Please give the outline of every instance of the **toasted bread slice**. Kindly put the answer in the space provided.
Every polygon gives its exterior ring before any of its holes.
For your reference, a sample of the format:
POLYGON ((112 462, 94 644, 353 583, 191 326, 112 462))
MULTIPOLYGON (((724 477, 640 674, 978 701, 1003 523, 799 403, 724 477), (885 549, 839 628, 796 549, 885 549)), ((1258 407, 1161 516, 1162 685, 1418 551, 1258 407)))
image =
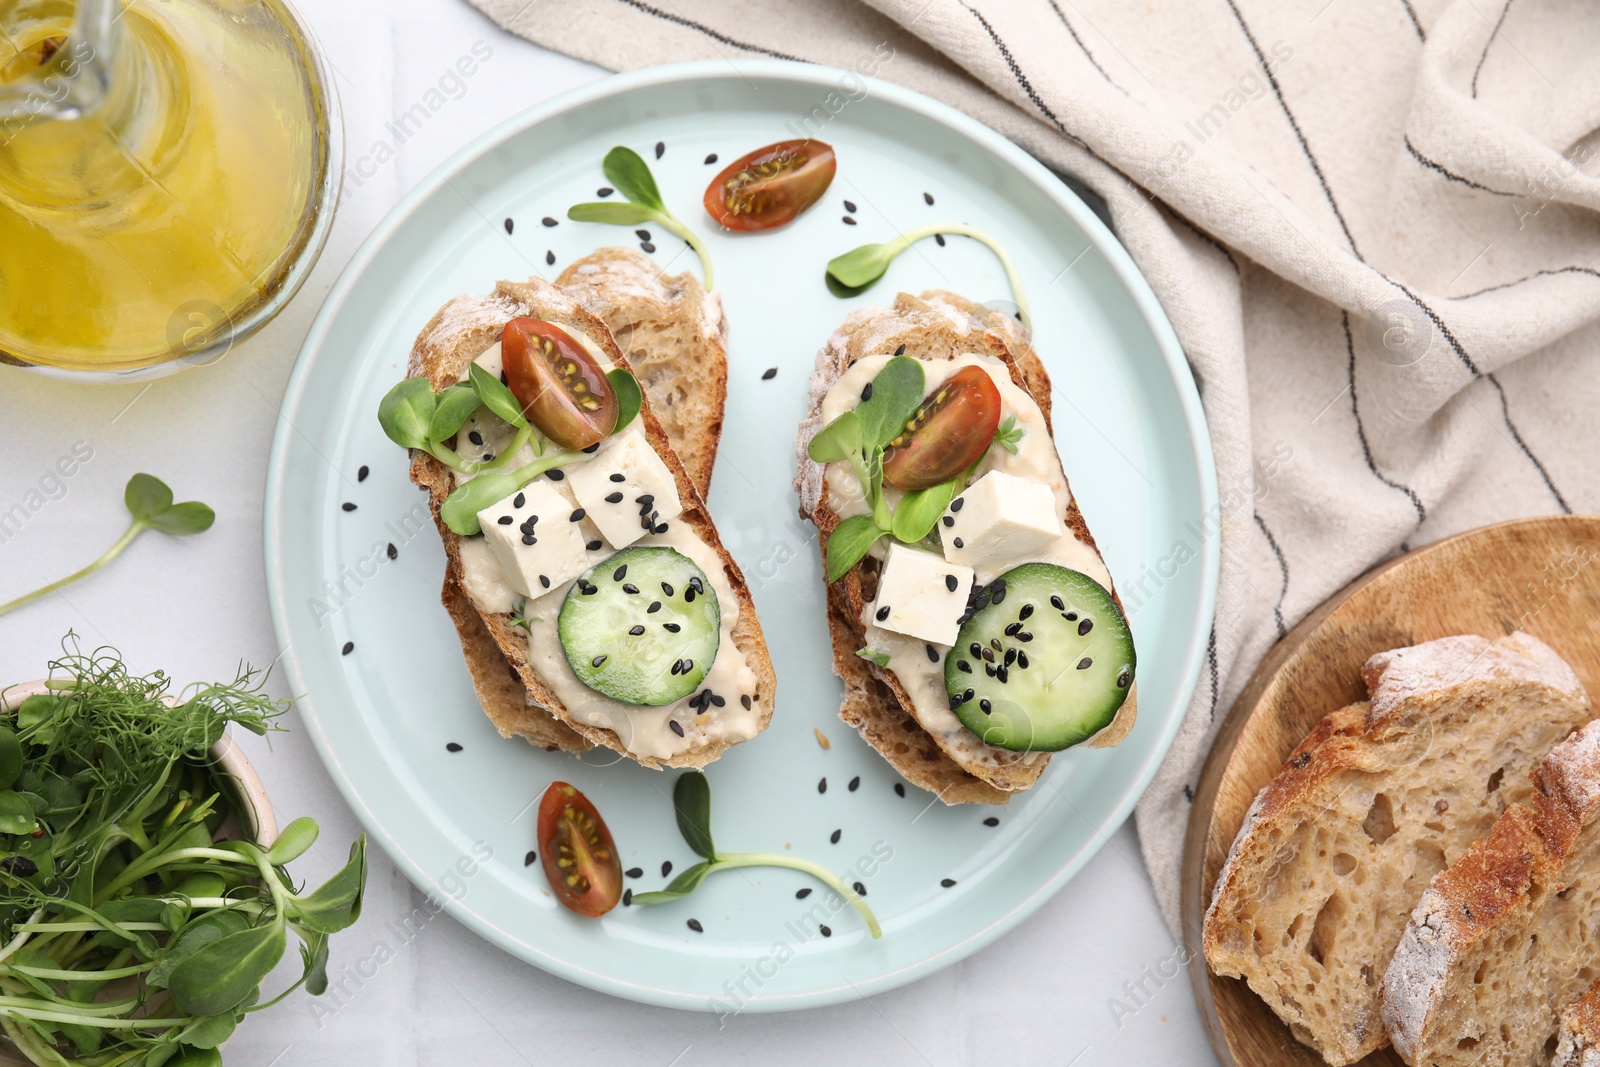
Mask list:
POLYGON ((706 293, 693 274, 666 275, 645 255, 632 249, 607 247, 573 262, 556 278, 556 284, 576 296, 583 306, 603 320, 632 366, 656 416, 703 499, 708 493, 724 415, 727 389, 727 328, 719 293, 706 293))
MULTIPOLYGON (((442 600, 456 622, 474 681, 489 716, 503 736, 519 735, 540 746, 577 750, 587 745, 603 745, 649 766, 700 767, 718 757, 729 745, 692 719, 682 723, 692 747, 671 757, 658 759, 633 755, 613 730, 583 722, 566 708, 529 661, 527 632, 512 624, 510 614, 481 611, 466 593, 459 537, 441 520, 439 510, 455 483, 450 471, 425 452, 412 453, 411 480, 429 492, 430 507, 449 558, 442 600), (515 688, 499 681, 508 668, 522 685, 522 702, 517 702, 515 688), (502 660, 493 659, 491 644, 502 660)), ((497 341, 506 322, 520 316, 535 316, 589 337, 618 368, 633 369, 604 324, 572 294, 540 279, 521 283, 501 281, 489 296, 461 296, 449 302, 420 333, 410 356, 409 374, 426 376, 437 390, 458 380, 476 357, 497 341)), ((639 418, 648 441, 673 473, 684 510, 677 521, 689 525, 721 559, 725 577, 735 594, 737 619, 731 636, 755 675, 754 701, 762 730, 770 720, 776 680, 747 585, 739 569, 722 544, 699 493, 670 444, 646 394, 639 418)))
POLYGON ((1383 1015, 1396 1049, 1408 1064, 1447 1067, 1474 1065, 1545 1065, 1559 1046, 1560 1011, 1589 990, 1600 971, 1600 949, 1593 932, 1600 909, 1600 723, 1595 721, 1555 746, 1532 773, 1533 789, 1525 800, 1511 806, 1469 850, 1432 879, 1414 912, 1385 975, 1383 1015))
POLYGON ((1521 632, 1494 642, 1475 636, 1450 637, 1373 656, 1362 671, 1372 700, 1333 712, 1301 743, 1249 810, 1217 883, 1203 930, 1206 957, 1216 973, 1244 978, 1302 1041, 1332 1064, 1349 1064, 1389 1043, 1382 1018, 1382 973, 1428 880, 1460 856, 1508 805, 1528 796, 1527 773, 1552 745, 1591 717, 1588 698, 1574 673, 1547 645, 1521 632))
POLYGON ((1600 982, 1596 982, 1580 999, 1563 1009, 1560 1016, 1556 1050, 1551 1060, 1551 1067, 1600 1067, 1600 982))
MULTIPOLYGON (((861 610, 876 594, 878 563, 870 556, 826 591, 835 670, 845 685, 840 714, 911 783, 936 793, 945 803, 1004 803, 1013 792, 1031 787, 1050 761, 1048 752, 1016 753, 988 747, 975 735, 945 742, 919 726, 911 699, 894 674, 855 655, 865 642, 861 610)), ((812 377, 809 411, 797 437, 798 471, 795 485, 801 501, 800 514, 817 525, 824 560, 829 537, 841 518, 830 506, 824 488, 824 468, 806 455, 810 439, 821 427, 821 407, 827 392, 855 360, 868 355, 895 351, 901 345, 925 360, 952 359, 971 352, 989 356, 1004 362, 1014 383, 1032 396, 1049 428, 1051 409, 1049 377, 1024 331, 1011 317, 945 291, 927 291, 919 297, 901 292, 891 308, 865 308, 852 313, 819 352, 812 377)), ((1088 744, 1099 746, 1115 744, 1127 734, 1136 715, 1136 695, 1131 689, 1114 722, 1088 744)), ((1098 551, 1075 501, 1063 515, 1068 529, 1091 550, 1098 551)))

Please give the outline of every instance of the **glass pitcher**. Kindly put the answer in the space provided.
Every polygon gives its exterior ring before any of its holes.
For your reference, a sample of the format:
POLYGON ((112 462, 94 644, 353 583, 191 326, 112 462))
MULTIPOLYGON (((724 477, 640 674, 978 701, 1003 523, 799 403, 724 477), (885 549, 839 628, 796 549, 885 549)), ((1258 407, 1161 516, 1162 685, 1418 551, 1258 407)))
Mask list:
POLYGON ((213 360, 273 317, 301 285, 327 238, 340 185, 342 142, 335 89, 307 31, 285 0, 0 0, 0 361, 43 370, 121 379, 146 377, 213 360))

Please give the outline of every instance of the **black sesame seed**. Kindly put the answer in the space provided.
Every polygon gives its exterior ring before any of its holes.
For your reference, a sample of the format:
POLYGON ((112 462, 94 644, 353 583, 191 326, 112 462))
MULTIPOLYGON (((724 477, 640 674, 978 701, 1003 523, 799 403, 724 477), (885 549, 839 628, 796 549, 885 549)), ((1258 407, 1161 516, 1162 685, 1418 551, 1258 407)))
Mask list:
POLYGON ((625 475, 619 472, 618 473, 614 473, 609 476, 609 480, 614 483, 619 483, 625 481, 625 475))
POLYGON ((525 854, 524 863, 524 867, 529 866, 536 861, 537 855, 535 851, 529 851, 525 854))
POLYGON ((597 551, 603 547, 603 542, 597 539, 587 542, 585 548, 590 551, 597 551))
POLYGON ((857 225, 857 220, 847 215, 842 217, 842 221, 847 225, 853 226, 857 225))
POLYGON ((654 501, 654 496, 651 494, 646 494, 636 498, 635 502, 645 507, 648 507, 652 505, 654 501))
POLYGON ((551 584, 547 575, 540 574, 539 578, 542 588, 549 589, 551 584))
POLYGON ((994 827, 999 825, 999 818, 992 816, 983 820, 983 825, 990 827, 994 827))
POLYGON ((662 606, 661 602, 657 601, 653 601, 647 609, 647 613, 654 613, 660 610, 662 606))
POLYGON ((602 198, 606 198, 612 195, 615 191, 610 187, 603 187, 596 189, 596 195, 602 198))
POLYGON ((752 705, 751 697, 747 694, 741 696, 741 702, 743 707, 748 711, 752 705))
POLYGON ((940 883, 941 887, 948 888, 952 887, 956 885, 956 880, 949 878, 943 878, 940 883))
POLYGON ((825 776, 818 781, 817 790, 820 795, 826 793, 827 787, 827 782, 825 776))
POLYGON ((537 543, 537 539, 535 535, 531 533, 524 533, 521 539, 523 544, 527 546, 531 546, 537 543))
POLYGON ((725 706, 726 702, 725 698, 719 695, 712 693, 709 689, 705 692, 711 704, 716 707, 721 707, 725 706))
POLYGON ((483 444, 483 439, 481 433, 475 430, 469 432, 469 440, 472 444, 480 446, 483 444))
POLYGON ((650 532, 657 535, 665 534, 669 528, 668 524, 664 523, 660 523, 652 528, 650 532))
POLYGON ((598 591, 598 587, 584 580, 580 580, 579 585, 580 591, 585 595, 593 595, 598 591))
POLYGON ((519 492, 518 493, 513 500, 513 507, 519 509, 524 507, 526 503, 525 493, 519 492))
POLYGON ((664 861, 661 867, 661 876, 665 877, 669 875, 673 867, 672 863, 670 860, 664 861))
POLYGON ((684 736, 684 731, 682 726, 675 720, 669 720, 668 726, 677 736, 682 737, 684 736))
POLYGON ((857 209, 855 204, 849 200, 844 200, 843 203, 846 211, 852 214, 856 213, 857 209))
POLYGON ((964 497, 957 496, 951 503, 949 509, 952 513, 961 511, 964 506, 964 497))
POLYGON ((942 233, 936 233, 934 236, 938 245, 942 247, 946 246, 946 239, 942 233))
POLYGON ((354 650, 354 643, 350 641, 346 641, 342 647, 341 651, 341 655, 348 655, 354 650))
POLYGON ((778 368, 775 366, 766 370, 762 375, 762 380, 770 380, 774 378, 778 372, 778 368))
POLYGON ((1076 664, 1076 670, 1085 670, 1091 667, 1093 662, 1091 657, 1085 656, 1076 664))
POLYGON ((710 165, 716 163, 718 159, 717 153, 710 153, 705 157, 704 162, 705 165, 710 165))
POLYGON ((862 402, 870 401, 873 391, 873 382, 868 382, 861 391, 861 398, 862 402))
POLYGON ((650 241, 646 240, 641 242, 641 249, 646 253, 654 253, 656 250, 656 246, 650 241))
POLYGON ((655 146, 655 158, 659 159, 663 156, 665 149, 664 142, 658 141, 655 146))
POLYGON ((1093 619, 1085 617, 1080 623, 1077 631, 1080 636, 1086 635, 1093 627, 1093 619))
POLYGON ((631 636, 641 636, 645 631, 645 627, 641 624, 637 624, 628 631, 631 636))
POLYGON ((553 481, 560 481, 564 479, 564 473, 559 467, 546 472, 546 477, 553 481))
POLYGON ((880 607, 875 614, 875 619, 880 622, 886 620, 890 613, 890 605, 885 605, 880 607))
POLYGON ((553 266, 557 260, 553 250, 547 250, 545 259, 547 264, 553 266))
POLYGON ((1007 590, 1006 584, 1003 579, 996 579, 991 587, 990 600, 992 604, 999 604, 1004 600, 1007 590))
POLYGON ((508 235, 514 233, 514 223, 512 218, 508 217, 504 221, 504 227, 505 231, 508 235))
POLYGON ((357 509, 357 505, 352 502, 344 502, 341 506, 345 512, 352 512, 357 509))
POLYGON ((898 356, 904 354, 907 346, 904 344, 900 344, 897 348, 894 355, 898 356))
POLYGON ((601 654, 594 657, 591 661, 592 668, 600 668, 607 661, 608 657, 606 654, 601 654))
POLYGON ((932 644, 925 644, 925 652, 930 662, 935 663, 939 663, 939 656, 937 651, 932 644))
POLYGON ((687 920, 688 928, 698 933, 703 933, 703 927, 699 920, 692 918, 687 920))
POLYGON ((387 557, 392 561, 397 559, 398 553, 397 547, 392 542, 387 545, 386 551, 387 557))
POLYGON ((593 445, 587 447, 581 450, 584 454, 592 454, 599 450, 599 441, 593 445))
POLYGON ((958 582, 956 578, 953 574, 946 574, 945 583, 949 591, 953 592, 957 590, 958 586, 958 582))
POLYGON ((631 888, 624 889, 624 892, 622 898, 622 903, 624 907, 631 906, 633 898, 633 892, 631 888))
POLYGON ((859 776, 855 776, 850 781, 847 787, 849 791, 854 792, 859 788, 861 780, 859 776))
POLYGON ((804 899, 812 893, 812 887, 804 887, 796 891, 795 898, 798 899, 804 899))
POLYGON ((819 924, 819 931, 823 937, 827 938, 831 936, 832 931, 826 924, 819 924))
POLYGON ((674 623, 664 623, 664 629, 672 633, 676 633, 680 632, 681 628, 680 624, 674 623))
POLYGON ((961 537, 956 537, 953 542, 954 548, 960 549, 964 547, 964 541, 961 537))
POLYGON ((931 193, 925 192, 924 191, 923 196, 926 204, 930 206, 934 204, 934 199, 931 193))
POLYGON ((368 476, 370 472, 369 467, 363 464, 358 470, 358 482, 363 482, 368 476))
POLYGON ((558 225, 557 219, 547 216, 542 218, 542 224, 546 227, 554 227, 558 225))
POLYGON ((446 746, 448 752, 455 753, 463 751, 463 747, 461 744, 454 742, 449 742, 446 746))
POLYGON ((581 521, 586 515, 586 511, 582 508, 578 508, 569 515, 569 521, 574 522, 581 521))
POLYGON ((897 782, 894 785, 894 790, 897 795, 902 798, 906 796, 905 787, 903 783, 897 782))
POLYGON ((852 886, 858 896, 864 897, 867 895, 867 891, 863 883, 859 881, 855 881, 852 886))
POLYGON ((625 871, 625 875, 631 879, 636 879, 642 877, 643 873, 642 868, 635 866, 625 871))
POLYGON ((830 842, 836 844, 840 841, 842 834, 842 829, 836 829, 830 836, 830 842))
POLYGON ((945 527, 950 528, 954 526, 955 522, 954 518, 949 515, 942 516, 942 522, 945 527))

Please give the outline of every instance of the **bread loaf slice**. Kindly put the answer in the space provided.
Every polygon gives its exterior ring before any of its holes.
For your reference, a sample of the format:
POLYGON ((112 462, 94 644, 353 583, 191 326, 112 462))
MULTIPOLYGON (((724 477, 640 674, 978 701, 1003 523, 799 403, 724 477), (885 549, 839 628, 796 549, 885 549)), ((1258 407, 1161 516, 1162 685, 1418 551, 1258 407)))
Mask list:
POLYGON ((1595 722, 1558 744, 1534 770, 1530 796, 1509 808, 1471 848, 1432 880, 1412 915, 1385 977, 1384 1016, 1397 1051, 1409 1065, 1447 1066, 1543 1067, 1559 1049, 1560 1012, 1591 988, 1600 972, 1600 946, 1595 927, 1600 915, 1600 722, 1595 722))
POLYGON ((1557 1046, 1550 1067, 1600 1067, 1600 982, 1596 982, 1585 995, 1562 1011, 1557 1039, 1557 1046))
MULTIPOLYGON (((455 622, 480 701, 502 736, 521 736, 541 747, 578 751, 593 745, 607 746, 650 767, 671 766, 699 767, 717 758, 729 745, 721 739, 697 737, 703 728, 691 720, 683 724, 693 747, 677 755, 659 760, 633 755, 613 730, 584 723, 572 715, 535 671, 528 654, 528 636, 507 614, 480 611, 464 590, 459 538, 440 518, 439 510, 455 483, 450 471, 425 452, 413 451, 411 480, 429 492, 430 506, 448 557, 442 600, 455 622)), ((601 347, 616 366, 632 370, 601 319, 585 308, 574 294, 538 278, 524 283, 501 281, 488 296, 465 295, 448 302, 421 331, 411 351, 408 374, 426 376, 437 390, 458 380, 470 362, 499 339, 506 322, 521 315, 540 318, 585 335, 601 347)), ((724 548, 695 484, 690 480, 653 411, 652 399, 647 391, 639 418, 650 444, 674 474, 684 511, 677 521, 690 525, 719 556, 738 603, 723 608, 738 611, 732 638, 755 674, 760 730, 770 722, 776 680, 747 585, 736 563, 724 548)))
MULTIPOLYGON (((876 594, 879 563, 871 556, 826 590, 835 672, 846 685, 839 713, 911 783, 935 793, 944 803, 1004 803, 1013 792, 1031 787, 1049 763, 1049 752, 1013 753, 987 746, 974 734, 958 745, 940 742, 918 724, 909 696, 892 673, 855 655, 865 642, 861 610, 876 594)), ((858 357, 890 352, 903 345, 921 359, 934 361, 976 352, 1003 361, 1014 383, 1032 396, 1049 428, 1051 413, 1050 379, 1027 334, 1013 318, 952 293, 935 290, 916 296, 900 292, 891 307, 864 308, 852 313, 819 351, 812 376, 808 415, 796 438, 800 514, 817 525, 824 560, 829 536, 840 520, 824 493, 824 468, 806 453, 811 438, 821 427, 821 407, 828 390, 858 357)), ((1086 744, 1093 747, 1116 745, 1131 729, 1137 713, 1136 683, 1112 723, 1086 744)), ((1062 519, 1078 540, 1098 551, 1074 499, 1062 519)))
POLYGON ((1519 632, 1494 642, 1478 636, 1450 637, 1373 656, 1362 670, 1371 700, 1335 711, 1317 725, 1253 802, 1219 878, 1203 930, 1205 954, 1217 974, 1244 978, 1300 1039, 1333 1064, 1349 1064, 1388 1043, 1382 1015, 1382 980, 1385 967, 1428 880, 1463 853, 1509 804, 1529 795, 1526 773, 1550 747, 1590 717, 1588 697, 1574 673, 1547 645, 1519 632))

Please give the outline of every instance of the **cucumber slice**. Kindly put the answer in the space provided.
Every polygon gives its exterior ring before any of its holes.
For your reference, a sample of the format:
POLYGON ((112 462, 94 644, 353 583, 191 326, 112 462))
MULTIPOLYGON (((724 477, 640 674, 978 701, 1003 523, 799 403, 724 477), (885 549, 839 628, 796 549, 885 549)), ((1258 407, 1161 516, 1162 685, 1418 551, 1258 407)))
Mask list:
POLYGON ((570 587, 558 616, 558 635, 568 661, 579 680, 594 691, 625 704, 664 706, 693 693, 712 665, 720 643, 720 606, 705 574, 686 556, 668 547, 644 546, 625 549, 585 572, 570 587))
POLYGON ((1085 741, 1111 723, 1133 684, 1136 660, 1131 634, 1121 610, 1105 588, 1083 573, 1048 563, 1028 563, 1012 569, 976 591, 957 640, 945 658, 945 681, 951 708, 965 726, 990 746, 1016 751, 1058 751, 1085 741))

